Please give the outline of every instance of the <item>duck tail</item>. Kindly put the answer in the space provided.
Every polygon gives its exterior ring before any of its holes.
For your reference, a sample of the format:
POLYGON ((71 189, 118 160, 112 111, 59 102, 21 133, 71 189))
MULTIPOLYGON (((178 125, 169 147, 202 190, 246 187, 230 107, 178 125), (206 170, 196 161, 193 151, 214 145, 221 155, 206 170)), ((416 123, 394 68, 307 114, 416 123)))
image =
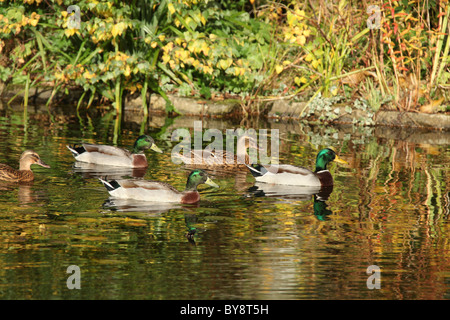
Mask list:
POLYGON ((264 175, 267 171, 262 165, 257 164, 247 165, 246 163, 246 165, 249 169, 251 173, 254 177, 259 177, 264 175))
POLYGON ((84 147, 82 146, 77 147, 77 146, 75 143, 73 146, 67 145, 66 147, 70 150, 74 157, 76 157, 80 155, 81 154, 86 151, 84 147))
POLYGON ((107 180, 106 176, 104 179, 100 178, 99 179, 106 188, 108 191, 112 191, 118 189, 120 187, 119 183, 115 180, 107 181, 106 178, 107 180))

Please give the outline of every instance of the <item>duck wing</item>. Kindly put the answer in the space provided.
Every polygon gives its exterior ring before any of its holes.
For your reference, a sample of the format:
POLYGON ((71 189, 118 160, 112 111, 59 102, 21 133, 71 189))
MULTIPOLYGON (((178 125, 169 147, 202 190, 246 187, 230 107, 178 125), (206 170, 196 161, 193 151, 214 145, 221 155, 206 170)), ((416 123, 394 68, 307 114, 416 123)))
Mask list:
POLYGON ((155 181, 132 179, 126 179, 106 181, 107 180, 99 179, 104 184, 111 196, 123 199, 133 199, 142 201, 161 202, 181 202, 182 196, 183 194, 170 185, 166 183, 155 181))
POLYGON ((198 167, 216 165, 220 164, 220 159, 215 154, 215 150, 211 151, 206 149, 204 150, 198 149, 194 149, 185 155, 179 153, 174 155, 181 160, 184 164, 192 166, 200 166, 198 167))
POLYGON ((320 181, 316 174, 309 169, 304 167, 300 167, 291 165, 273 165, 269 166, 265 166, 249 167, 249 168, 254 176, 256 181, 270 183, 287 185, 310 186, 321 186, 320 181))
MULTIPOLYGON (((130 167, 142 167, 135 164, 135 158, 140 157, 145 159, 145 154, 133 155, 130 151, 118 147, 105 145, 89 144, 85 143, 78 146, 67 146, 72 153, 76 160, 82 162, 113 166, 130 167)), ((146 159, 144 162, 146 165, 146 159)))
POLYGON ((8 165, 4 164, 0 164, 0 180, 13 181, 18 181, 19 177, 18 171, 8 165))
POLYGON ((283 173, 289 174, 306 176, 314 174, 311 170, 304 167, 299 167, 291 165, 272 165, 268 166, 262 165, 247 165, 251 172, 256 178, 261 176, 268 175, 285 174, 283 173))
POLYGON ((145 180, 133 179, 123 179, 119 180, 116 180, 117 182, 120 186, 121 187, 125 189, 137 188, 150 191, 161 190, 169 191, 171 192, 180 193, 179 191, 169 184, 167 183, 156 181, 145 180))
POLYGON ((131 152, 125 149, 114 146, 103 145, 91 144, 84 144, 81 146, 83 146, 86 152, 93 153, 95 152, 100 153, 106 155, 121 157, 129 157, 131 156, 131 152))
POLYGON ((231 152, 224 150, 207 149, 201 150, 194 149, 190 151, 187 155, 175 154, 184 164, 194 167, 205 168, 245 168, 245 163, 249 163, 249 157, 246 153, 244 156, 240 157, 231 152))

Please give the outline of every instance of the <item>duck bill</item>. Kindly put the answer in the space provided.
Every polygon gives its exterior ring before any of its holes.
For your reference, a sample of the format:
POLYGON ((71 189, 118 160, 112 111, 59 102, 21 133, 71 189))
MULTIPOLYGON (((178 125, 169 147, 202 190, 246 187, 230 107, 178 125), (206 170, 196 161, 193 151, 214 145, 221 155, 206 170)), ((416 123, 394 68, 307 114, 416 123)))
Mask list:
POLYGON ((46 163, 41 160, 40 160, 37 162, 35 163, 45 168, 50 168, 50 166, 46 164, 46 163))
POLYGON ((157 144, 152 144, 151 148, 150 149, 154 151, 159 153, 163 153, 163 151, 157 146, 155 145, 157 144))
POLYGON ((218 188, 219 188, 219 185, 218 185, 208 177, 205 183, 206 184, 213 187, 218 188))
POLYGON ((341 158, 336 155, 335 159, 332 161, 339 163, 348 165, 348 162, 347 162, 341 158))

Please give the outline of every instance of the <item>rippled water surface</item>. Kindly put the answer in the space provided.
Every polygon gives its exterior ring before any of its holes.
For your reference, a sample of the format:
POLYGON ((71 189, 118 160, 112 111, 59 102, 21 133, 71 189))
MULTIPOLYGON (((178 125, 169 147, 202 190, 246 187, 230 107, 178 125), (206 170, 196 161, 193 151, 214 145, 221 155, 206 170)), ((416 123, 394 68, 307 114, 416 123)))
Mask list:
MULTIPOLYGON (((178 128, 187 128, 193 132, 194 118, 153 118, 142 126, 139 114, 127 119, 118 130, 111 113, 105 112, 91 116, 83 112, 80 116, 49 115, 46 111, 28 112, 5 110, 0 112, 0 161, 18 168, 18 159, 23 150, 33 148, 51 168, 33 167, 37 179, 30 185, 0 183, 0 299, 449 299, 450 293, 449 158, 450 132, 426 132, 407 129, 310 126, 294 122, 286 123, 251 121, 245 123, 203 119, 202 129, 215 128, 222 130, 239 128, 278 129, 280 134, 280 162, 313 168, 317 151, 331 144, 350 165, 329 165, 335 180, 333 192, 323 195, 286 195, 290 190, 280 189, 268 190, 266 186, 256 185, 249 172, 212 172, 213 179, 221 188, 215 189, 205 185, 200 185, 201 200, 198 205, 170 205, 114 201, 96 177, 105 173, 73 168, 74 160, 66 145, 81 141, 130 147, 141 132, 152 134, 163 153, 146 152, 150 165, 143 178, 168 182, 180 190, 184 188, 189 170, 171 161, 171 150, 178 142, 171 141, 171 133, 178 128), (67 267, 77 265, 81 272, 81 290, 67 289, 67 267), (380 289, 368 289, 366 269, 373 264, 380 268, 380 289), (197 229, 192 241, 185 236, 190 228, 197 229)), ((123 172, 107 171, 109 177, 123 172)))

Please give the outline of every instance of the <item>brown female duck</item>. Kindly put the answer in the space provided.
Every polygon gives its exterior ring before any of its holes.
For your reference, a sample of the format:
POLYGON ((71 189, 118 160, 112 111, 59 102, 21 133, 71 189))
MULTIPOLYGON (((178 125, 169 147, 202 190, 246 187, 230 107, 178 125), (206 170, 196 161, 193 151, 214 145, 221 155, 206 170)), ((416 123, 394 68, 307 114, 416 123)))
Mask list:
POLYGON ((238 138, 237 143, 236 154, 227 150, 218 150, 198 149, 191 150, 187 155, 177 154, 173 155, 178 158, 187 166, 195 168, 210 169, 220 169, 247 170, 246 164, 249 164, 251 159, 247 151, 250 148, 259 150, 256 140, 253 136, 243 135, 238 138))
POLYGON ((32 150, 27 150, 22 153, 19 162, 19 171, 5 164, 0 164, 0 180, 8 181, 13 182, 29 182, 34 180, 34 175, 31 169, 31 164, 36 164, 46 168, 50 168, 50 166, 46 164, 42 161, 37 153, 32 150))

